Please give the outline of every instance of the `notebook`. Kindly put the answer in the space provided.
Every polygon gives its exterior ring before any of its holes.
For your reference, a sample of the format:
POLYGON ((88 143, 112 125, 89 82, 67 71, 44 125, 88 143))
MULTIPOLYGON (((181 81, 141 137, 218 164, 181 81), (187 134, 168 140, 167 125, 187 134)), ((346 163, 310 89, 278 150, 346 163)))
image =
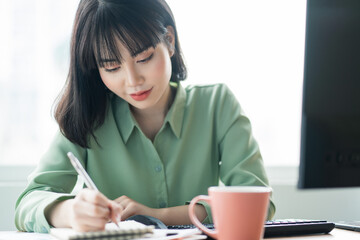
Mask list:
POLYGON ((77 240, 86 239, 101 240, 105 239, 110 240, 121 240, 137 238, 145 236, 147 234, 153 233, 154 226, 148 226, 138 222, 129 220, 127 221, 119 222, 119 228, 113 223, 106 224, 104 231, 88 232, 78 232, 70 228, 54 228, 50 229, 50 234, 58 239, 63 240, 77 240))

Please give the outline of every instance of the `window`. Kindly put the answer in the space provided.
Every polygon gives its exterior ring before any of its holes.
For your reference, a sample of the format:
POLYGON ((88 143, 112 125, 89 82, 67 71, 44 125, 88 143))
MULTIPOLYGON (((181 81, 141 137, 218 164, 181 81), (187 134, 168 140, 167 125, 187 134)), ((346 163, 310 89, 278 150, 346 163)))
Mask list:
POLYGON ((41 0, 34 1, 24 0, 2 0, 0 11, 0 24, 2 31, 0 42, 1 61, 0 80, 0 109, 1 113, 0 124, 0 164, 35 164, 46 149, 55 133, 57 128, 51 113, 51 109, 54 101, 66 79, 69 57, 69 42, 72 24, 75 14, 77 2, 72 0, 53 1, 41 0))
MULTIPOLYGON (((299 157, 300 117, 302 86, 306 1, 273 0, 238 1, 230 0, 217 1, 211 0, 168 0, 176 19, 179 36, 189 71, 189 77, 183 84, 200 84, 224 82, 232 89, 252 123, 254 135, 258 141, 263 155, 265 165, 297 165, 299 157)), ((69 62, 69 45, 72 26, 78 1, 70 0, 55 1, 3 0, 0 10, 0 24, 2 31, 0 42, 1 61, 0 80, 0 164, 36 164, 40 157, 44 153, 57 130, 57 126, 52 116, 52 106, 66 79, 69 62)))

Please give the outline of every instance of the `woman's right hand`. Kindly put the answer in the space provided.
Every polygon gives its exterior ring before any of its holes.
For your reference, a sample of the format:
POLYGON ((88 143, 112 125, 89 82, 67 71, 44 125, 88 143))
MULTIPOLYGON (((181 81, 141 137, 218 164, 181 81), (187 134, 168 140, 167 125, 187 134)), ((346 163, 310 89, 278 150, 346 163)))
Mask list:
POLYGON ((51 224, 55 227, 70 227, 77 231, 85 232, 86 231, 93 231, 104 230, 106 224, 109 220, 116 221, 120 221, 120 217, 122 209, 120 205, 115 202, 108 199, 101 193, 97 191, 88 189, 82 189, 74 199, 67 200, 56 205, 51 209, 49 209, 49 219, 51 224))

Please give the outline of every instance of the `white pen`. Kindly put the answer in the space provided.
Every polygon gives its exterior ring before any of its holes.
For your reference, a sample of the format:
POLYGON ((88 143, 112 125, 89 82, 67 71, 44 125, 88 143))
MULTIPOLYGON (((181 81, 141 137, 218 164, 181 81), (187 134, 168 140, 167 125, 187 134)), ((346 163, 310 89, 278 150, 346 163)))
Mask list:
MULTIPOLYGON (((95 184, 85 170, 78 159, 74 156, 72 152, 68 152, 67 155, 70 160, 71 163, 79 175, 83 177, 86 185, 88 188, 94 190, 99 191, 95 184)), ((113 220, 113 221, 119 228, 118 222, 113 220)))

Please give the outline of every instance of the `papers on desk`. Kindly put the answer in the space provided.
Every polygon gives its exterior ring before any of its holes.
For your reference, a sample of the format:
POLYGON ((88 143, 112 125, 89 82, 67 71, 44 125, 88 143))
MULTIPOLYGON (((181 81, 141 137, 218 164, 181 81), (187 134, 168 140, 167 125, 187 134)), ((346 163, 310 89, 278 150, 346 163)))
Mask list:
POLYGON ((105 227, 105 231, 87 232, 78 232, 70 228, 54 228, 50 229, 50 234, 58 239, 63 240, 69 240, 92 239, 103 239, 105 238, 109 240, 133 239, 137 238, 144 237, 148 234, 152 234, 153 232, 154 226, 148 226, 135 221, 124 221, 119 223, 119 228, 113 223, 108 223, 105 227))
POLYGON ((171 229, 156 229, 152 226, 148 226, 134 221, 125 221, 119 223, 120 229, 113 223, 106 224, 106 230, 104 231, 88 233, 78 232, 68 228, 50 228, 51 234, 8 231, 0 231, 0 240, 50 240, 67 239, 65 240, 76 239, 114 239, 118 240, 122 239, 143 240, 150 240, 154 239, 159 240, 173 240, 180 239, 187 240, 206 239, 206 235, 201 235, 201 231, 197 229, 187 229, 183 230, 171 229), (140 234, 123 235, 130 231, 140 234))
POLYGON ((148 226, 132 220, 128 221, 119 222, 119 228, 113 223, 107 223, 105 231, 89 232, 77 232, 72 229, 68 228, 54 228, 50 229, 50 234, 58 239, 63 240, 97 239, 120 240, 124 239, 143 240, 157 239, 158 240, 186 239, 206 239, 206 236, 199 234, 201 234, 200 230, 196 229, 177 230, 159 229, 154 229, 154 226, 148 226))
POLYGON ((190 240, 207 239, 207 235, 201 235, 201 231, 197 229, 187 229, 177 230, 155 229, 153 234, 150 238, 146 238, 140 239, 138 240, 148 240, 152 239, 161 240, 190 240))
MULTIPOLYGON (((154 239, 159 240, 173 240, 180 239, 189 240, 206 239, 206 235, 199 235, 202 233, 197 229, 175 230, 158 229, 154 229, 152 234, 146 237, 133 239, 134 240, 150 240, 154 239)), ((56 240, 58 239, 49 234, 37 233, 18 232, 14 231, 0 231, 0 240, 56 240)))

